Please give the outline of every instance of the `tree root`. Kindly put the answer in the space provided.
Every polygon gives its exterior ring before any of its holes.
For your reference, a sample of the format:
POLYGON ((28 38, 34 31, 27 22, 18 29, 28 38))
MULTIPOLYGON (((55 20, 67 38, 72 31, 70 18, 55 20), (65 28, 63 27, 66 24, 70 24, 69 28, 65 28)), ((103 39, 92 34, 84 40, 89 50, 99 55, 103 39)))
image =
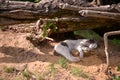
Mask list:
POLYGON ((104 43, 105 49, 104 49, 106 56, 106 63, 107 65, 105 69, 105 72, 108 73, 109 63, 110 65, 109 61, 109 57, 108 46, 108 36, 115 35, 116 35, 120 34, 120 30, 116 31, 106 32, 104 35, 104 43))

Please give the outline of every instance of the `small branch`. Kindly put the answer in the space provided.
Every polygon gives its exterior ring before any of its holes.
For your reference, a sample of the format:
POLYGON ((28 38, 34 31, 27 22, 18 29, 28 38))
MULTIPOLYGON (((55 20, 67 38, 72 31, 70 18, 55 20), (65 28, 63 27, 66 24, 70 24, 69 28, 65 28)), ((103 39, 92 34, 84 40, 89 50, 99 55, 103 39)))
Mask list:
POLYGON ((104 35, 104 41, 105 51, 104 49, 106 56, 106 60, 107 66, 105 70, 107 73, 108 71, 109 63, 109 59, 108 46, 108 36, 115 35, 116 35, 120 34, 120 30, 116 31, 106 32, 104 35))
POLYGON ((101 11, 87 10, 82 10, 78 12, 81 13, 79 14, 85 17, 91 17, 102 18, 109 19, 120 20, 120 13, 106 12, 101 11))
POLYGON ((105 11, 110 11, 112 9, 110 5, 101 6, 93 7, 83 7, 71 5, 67 3, 59 3, 59 8, 69 10, 75 11, 86 10, 92 10, 105 11))

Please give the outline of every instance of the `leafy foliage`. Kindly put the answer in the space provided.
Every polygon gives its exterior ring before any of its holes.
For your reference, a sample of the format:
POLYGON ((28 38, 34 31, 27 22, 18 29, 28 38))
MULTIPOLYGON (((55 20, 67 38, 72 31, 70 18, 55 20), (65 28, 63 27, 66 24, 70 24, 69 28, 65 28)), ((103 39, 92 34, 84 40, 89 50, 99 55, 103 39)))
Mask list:
POLYGON ((55 32, 57 29, 57 25, 56 27, 55 23, 47 22, 45 26, 44 27, 42 36, 45 37, 48 35, 46 33, 48 29, 53 29, 51 30, 55 32))
POLYGON ((100 36, 95 32, 91 30, 77 30, 79 31, 74 31, 74 34, 77 35, 81 36, 85 38, 92 38, 98 40, 103 38, 100 36))
POLYGON ((118 44, 116 45, 120 44, 120 40, 116 39, 112 39, 114 40, 111 40, 113 44, 118 44))

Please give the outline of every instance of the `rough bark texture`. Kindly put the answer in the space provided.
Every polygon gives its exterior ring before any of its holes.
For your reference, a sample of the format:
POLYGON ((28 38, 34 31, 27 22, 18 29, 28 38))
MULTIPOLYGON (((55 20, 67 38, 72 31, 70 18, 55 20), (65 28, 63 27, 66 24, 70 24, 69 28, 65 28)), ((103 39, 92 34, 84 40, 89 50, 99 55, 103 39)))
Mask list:
MULTIPOLYGON (((58 33, 59 31, 62 32, 71 31, 79 29, 90 29, 99 27, 104 26, 110 26, 108 27, 115 25, 120 25, 120 20, 119 20, 120 15, 117 15, 117 18, 114 19, 110 18, 95 17, 93 16, 83 17, 77 12, 80 10, 96 10, 96 6, 94 9, 94 5, 89 2, 86 0, 75 0, 77 1, 71 0, 43 0, 38 3, 26 2, 14 1, 4 0, 0 0, 0 24, 1 26, 13 24, 17 24, 25 22, 35 22, 40 18, 44 18, 42 19, 49 18, 56 18, 54 17, 60 18, 64 17, 69 19, 70 20, 65 20, 53 21, 56 22, 58 29, 58 33), (75 10, 70 10, 73 8, 75 10), (69 6, 69 5, 73 5, 74 6, 69 6), (70 19, 73 18, 75 19, 70 19), (67 7, 66 5, 67 3, 67 7)), ((104 9, 106 9, 110 12, 114 12, 118 14, 119 14, 120 10, 119 3, 118 4, 110 6, 105 7, 104 9)), ((98 10, 101 10, 98 6, 96 5, 98 10)), ((102 10, 102 11, 106 11, 104 10, 102 10)))

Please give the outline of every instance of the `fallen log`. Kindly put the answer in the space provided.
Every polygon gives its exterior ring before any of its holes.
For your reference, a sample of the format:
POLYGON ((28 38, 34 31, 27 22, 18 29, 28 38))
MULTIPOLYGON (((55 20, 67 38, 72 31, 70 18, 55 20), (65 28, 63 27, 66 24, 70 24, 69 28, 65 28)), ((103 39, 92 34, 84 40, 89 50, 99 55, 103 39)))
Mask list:
POLYGON ((84 2, 80 3, 81 2, 73 4, 67 4, 70 3, 69 1, 70 0, 65 0, 66 2, 60 0, 43 0, 38 3, 27 2, 15 1, 5 0, 1 0, 0 3, 0 26, 4 26, 14 24, 27 23, 31 22, 35 22, 40 18, 42 18, 44 21, 47 17, 48 19, 45 21, 49 21, 53 19, 58 18, 58 21, 53 21, 51 22, 55 22, 58 28, 57 32, 65 32, 72 31, 80 29, 92 29, 104 26, 110 27, 114 25, 120 25, 120 19, 119 17, 112 19, 114 18, 108 17, 107 19, 102 17, 95 17, 93 16, 83 17, 83 15, 81 16, 78 12, 81 10, 92 10, 105 11, 109 13, 109 12, 113 12, 119 15, 119 9, 120 11, 119 4, 119 3, 117 4, 106 6, 87 7, 88 3, 86 0, 84 2), (69 2, 67 3, 67 1, 69 2), (82 5, 83 4, 85 5, 82 5))

